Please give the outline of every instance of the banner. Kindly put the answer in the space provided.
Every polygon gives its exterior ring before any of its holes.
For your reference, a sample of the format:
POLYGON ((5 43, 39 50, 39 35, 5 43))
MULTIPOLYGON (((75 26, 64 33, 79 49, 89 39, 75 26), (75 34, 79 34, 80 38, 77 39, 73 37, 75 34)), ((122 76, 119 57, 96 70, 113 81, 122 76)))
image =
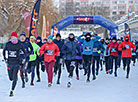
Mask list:
POLYGON ((27 32, 27 37, 29 37, 30 25, 31 20, 31 16, 32 16, 30 12, 26 10, 23 10, 23 15, 24 19, 27 32))
POLYGON ((41 36, 42 40, 46 38, 46 20, 44 15, 43 17, 43 22, 42 35, 41 36))
POLYGON ((49 20, 47 20, 46 31, 46 38, 50 35, 50 31, 49 20))
POLYGON ((37 1, 33 9, 32 14, 30 28, 29 37, 33 35, 33 36, 37 37, 37 33, 35 32, 37 32, 36 28, 37 30, 37 25, 39 14, 40 6, 41 0, 37 0, 37 1))
POLYGON ((127 23, 124 24, 125 28, 125 33, 124 31, 125 35, 129 35, 130 39, 131 42, 131 34, 129 26, 127 23))

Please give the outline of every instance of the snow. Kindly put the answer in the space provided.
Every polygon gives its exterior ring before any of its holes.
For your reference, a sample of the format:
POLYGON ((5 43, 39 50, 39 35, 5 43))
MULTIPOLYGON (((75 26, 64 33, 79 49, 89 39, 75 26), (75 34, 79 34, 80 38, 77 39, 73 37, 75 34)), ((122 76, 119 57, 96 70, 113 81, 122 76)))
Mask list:
POLYGON ((11 84, 8 78, 6 67, 4 62, 2 62, 2 57, 0 57, 0 102, 49 102, 47 101, 54 102, 137 102, 138 98, 138 62, 135 67, 131 65, 131 68, 130 79, 126 79, 125 76, 126 72, 123 71, 122 66, 121 67, 118 71, 118 77, 116 78, 112 75, 107 75, 106 76, 105 71, 100 72, 100 73, 96 80, 89 83, 86 83, 86 78, 87 77, 83 76, 83 71, 80 71, 80 79, 78 82, 75 77, 76 77, 75 73, 74 72, 74 77, 72 81, 73 84, 71 88, 67 88, 66 86, 67 80, 68 82, 67 74, 66 70, 62 70, 61 85, 56 85, 56 79, 54 76, 53 84, 54 85, 50 88, 47 87, 47 78, 46 73, 41 72, 41 77, 42 81, 39 83, 37 83, 35 78, 35 86, 33 87, 30 86, 28 82, 26 85, 26 88, 24 89, 21 88, 21 81, 19 76, 18 79, 18 83, 16 89, 14 93, 14 97, 10 98, 8 95, 10 90, 11 84))

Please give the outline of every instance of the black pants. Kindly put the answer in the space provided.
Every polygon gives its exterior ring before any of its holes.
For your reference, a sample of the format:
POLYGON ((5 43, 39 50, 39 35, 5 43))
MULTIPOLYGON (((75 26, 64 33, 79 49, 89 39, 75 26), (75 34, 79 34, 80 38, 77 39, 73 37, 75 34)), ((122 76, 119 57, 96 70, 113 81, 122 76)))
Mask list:
POLYGON ((16 65, 8 65, 9 69, 8 67, 8 72, 9 80, 12 81, 12 90, 14 90, 17 83, 18 78, 18 74, 19 66, 18 64, 16 65))
POLYGON ((28 64, 27 72, 30 73, 31 73, 31 82, 33 82, 34 81, 35 73, 36 61, 30 61, 28 64))
POLYGON ((74 60, 65 60, 67 71, 69 74, 68 78, 69 77, 73 77, 73 73, 76 63, 76 61, 74 60), (71 63, 74 63, 74 66, 71 65, 71 63))
POLYGON ((136 57, 137 59, 136 55, 133 55, 132 58, 133 63, 136 63, 136 57))
POLYGON ((78 78, 79 76, 79 68, 78 68, 81 63, 82 65, 82 59, 77 59, 76 62, 76 74, 78 78))
POLYGON ((127 74, 129 74, 130 70, 130 68, 131 58, 122 58, 123 60, 123 67, 127 67, 127 74))
POLYGON ((27 77, 27 71, 28 61, 24 62, 26 63, 20 65, 20 74, 22 82, 25 83, 24 78, 25 80, 25 76, 27 77), (25 75, 24 75, 24 74, 25 74, 25 75))
POLYGON ((99 69, 100 57, 101 56, 93 56, 92 71, 93 76, 95 76, 95 63, 96 65, 96 70, 98 73, 99 69))
POLYGON ((109 69, 110 65, 109 67, 110 63, 110 56, 105 56, 105 67, 107 72, 110 68, 109 69))
POLYGON ((58 58, 55 63, 54 68, 54 73, 56 73, 56 75, 58 70, 58 82, 59 80, 60 82, 61 74, 61 69, 60 58, 58 58))
POLYGON ((115 72, 117 72, 117 68, 118 56, 112 56, 111 54, 110 58, 110 62, 108 63, 111 63, 111 68, 113 71, 113 64, 115 64, 115 72), (115 61, 115 62, 114 63, 114 61, 115 61))
POLYGON ((84 68, 87 72, 88 70, 87 78, 89 81, 91 70, 91 65, 92 55, 83 55, 84 64, 84 68))
POLYGON ((39 81, 40 79, 40 70, 39 72, 40 68, 40 64, 41 65, 41 69, 44 73, 45 69, 45 66, 42 58, 40 57, 39 56, 36 62, 36 73, 39 81))

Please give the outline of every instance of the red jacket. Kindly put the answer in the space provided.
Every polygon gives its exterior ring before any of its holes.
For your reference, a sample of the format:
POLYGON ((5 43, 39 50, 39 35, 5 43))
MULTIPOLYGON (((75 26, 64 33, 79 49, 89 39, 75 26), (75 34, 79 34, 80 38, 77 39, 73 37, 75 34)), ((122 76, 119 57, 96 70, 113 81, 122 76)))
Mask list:
POLYGON ((118 48, 119 51, 122 51, 122 57, 127 58, 128 57, 132 57, 132 53, 131 48, 132 48, 134 52, 135 50, 135 46, 131 41, 130 43, 130 39, 127 43, 126 40, 126 36, 127 37, 129 38, 128 34, 127 36, 126 35, 124 41, 125 39, 125 41, 120 44, 118 48), (126 47, 126 49, 124 51, 123 48, 126 47))
POLYGON ((116 43, 110 42, 107 47, 106 52, 108 52, 110 46, 110 55, 116 56, 120 56, 118 54, 118 49, 119 43, 115 42, 116 43))
POLYGON ((50 43, 47 42, 47 43, 42 46, 39 51, 39 52, 41 55, 44 54, 44 61, 47 62, 55 61, 55 56, 58 56, 59 54, 59 48, 58 47, 54 42, 50 43))

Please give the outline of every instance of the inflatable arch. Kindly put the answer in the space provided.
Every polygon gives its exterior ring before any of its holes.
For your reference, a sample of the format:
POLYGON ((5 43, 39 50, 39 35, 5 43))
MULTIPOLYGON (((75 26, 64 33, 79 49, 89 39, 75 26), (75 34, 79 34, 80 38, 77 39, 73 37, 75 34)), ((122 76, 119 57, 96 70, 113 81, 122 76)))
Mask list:
POLYGON ((116 36, 118 31, 118 26, 112 22, 106 19, 101 16, 69 16, 65 18, 57 23, 53 25, 52 24, 52 28, 51 33, 55 35, 57 32, 61 32, 59 31, 61 30, 72 24, 97 24, 101 26, 110 31, 110 37, 116 36))

